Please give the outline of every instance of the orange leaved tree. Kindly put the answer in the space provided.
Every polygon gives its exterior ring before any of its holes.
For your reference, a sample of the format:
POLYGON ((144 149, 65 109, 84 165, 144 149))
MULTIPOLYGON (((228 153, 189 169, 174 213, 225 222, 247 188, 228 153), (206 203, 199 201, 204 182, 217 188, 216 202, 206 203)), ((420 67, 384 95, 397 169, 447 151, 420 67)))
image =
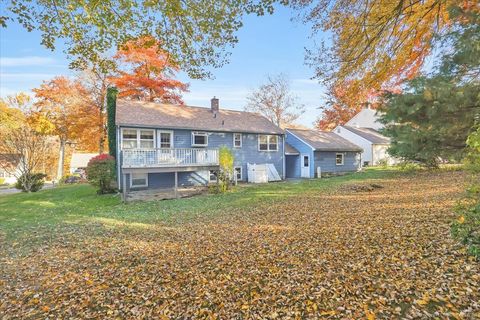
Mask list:
POLYGON ((81 149, 86 150, 96 149, 96 141, 95 137, 99 134, 97 125, 99 114, 93 105, 87 90, 77 81, 72 81, 65 77, 57 77, 47 82, 44 82, 39 88, 33 89, 36 98, 35 107, 35 114, 36 122, 41 124, 42 130, 47 134, 53 135, 58 137, 60 144, 57 178, 58 180, 63 176, 63 172, 66 144, 73 143, 79 143, 81 149))
POLYGON ((148 101, 154 101, 166 103, 183 104, 182 93, 188 91, 188 85, 178 80, 174 79, 175 74, 179 71, 178 65, 170 59, 170 55, 160 48, 160 42, 151 36, 144 36, 137 39, 130 40, 116 53, 115 58, 119 63, 119 65, 127 71, 119 71, 118 75, 110 79, 113 84, 119 89, 119 96, 148 101))

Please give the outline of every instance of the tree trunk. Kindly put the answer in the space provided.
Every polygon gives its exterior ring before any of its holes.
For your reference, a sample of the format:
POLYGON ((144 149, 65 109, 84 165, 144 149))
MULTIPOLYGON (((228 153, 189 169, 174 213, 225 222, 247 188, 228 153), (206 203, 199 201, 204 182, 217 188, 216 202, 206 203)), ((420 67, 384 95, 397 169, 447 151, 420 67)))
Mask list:
POLYGON ((64 172, 64 167, 65 149, 66 142, 64 139, 60 139, 59 161, 58 163, 57 174, 57 180, 60 181, 60 180, 63 176, 64 172))

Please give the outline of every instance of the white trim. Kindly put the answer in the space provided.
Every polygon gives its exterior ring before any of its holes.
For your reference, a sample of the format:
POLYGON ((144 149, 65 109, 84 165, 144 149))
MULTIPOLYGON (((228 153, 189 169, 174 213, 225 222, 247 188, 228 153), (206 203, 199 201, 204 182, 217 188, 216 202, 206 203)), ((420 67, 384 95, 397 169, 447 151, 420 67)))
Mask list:
POLYGON ((266 134, 257 134, 257 145, 258 151, 263 152, 278 152, 279 150, 279 137, 278 135, 266 134), (267 138, 267 150, 261 150, 260 147, 260 137, 262 136, 266 136, 267 138), (271 136, 275 136, 277 141, 276 142, 276 146, 277 146, 275 150, 270 150, 270 143, 269 141, 271 136))
POLYGON ((308 146, 313 150, 311 151, 313 151, 317 150, 308 143, 301 138, 296 135, 287 129, 286 131, 291 134, 302 142, 308 146))
POLYGON ((335 160, 336 166, 342 166, 344 165, 345 153, 336 153, 336 157, 335 160), (342 156, 342 161, 339 165, 339 163, 337 163, 337 156, 340 155, 342 156))
POLYGON ((242 148, 243 144, 243 140, 242 142, 243 138, 242 133, 233 133, 233 147, 236 148, 242 148), (235 135, 240 135, 240 146, 236 146, 235 143, 236 139, 235 141, 235 135))
POLYGON ((170 148, 174 148, 174 131, 172 130, 162 130, 160 129, 155 131, 157 131, 157 141, 158 143, 157 147, 159 148, 163 148, 161 146, 161 133, 169 133, 170 135, 170 148))
POLYGON ((208 134, 207 132, 199 131, 192 131, 191 134, 191 146, 194 147, 207 147, 208 145, 208 134), (205 136, 205 144, 196 144, 194 143, 195 139, 194 136, 196 135, 201 136, 205 136))
MULTIPOLYGON (((123 133, 125 130, 129 130, 136 131, 136 142, 137 146, 133 149, 150 149, 150 148, 142 148, 141 145, 141 140, 142 142, 141 135, 141 131, 151 131, 153 134, 153 148, 151 148, 152 149, 154 149, 156 145, 156 131, 155 129, 143 128, 135 128, 123 127, 122 129, 121 127, 120 137, 121 141, 120 146, 121 150, 128 149, 132 149, 130 148, 124 148, 123 143, 124 139, 123 137, 123 133)), ((143 141, 150 141, 150 139, 143 139, 143 141)), ((128 140, 132 140, 134 139, 130 139, 128 140)))
POLYGON ((135 188, 148 187, 148 173, 131 173, 130 176, 130 188, 135 188), (145 178, 146 184, 142 185, 133 185, 133 175, 145 175, 145 178))
MULTIPOLYGON (((116 126, 116 160, 115 158, 117 169, 117 178, 118 188, 119 190, 122 189, 121 186, 122 175, 121 174, 121 169, 123 162, 123 158, 122 160, 122 164, 120 161, 121 143, 120 138, 120 132, 121 130, 119 126, 116 126)), ((123 179, 125 178, 123 175, 123 179)))
POLYGON ((234 173, 237 181, 243 181, 243 167, 241 166, 235 166, 234 169, 234 173), (240 179, 236 177, 237 174, 236 169, 240 169, 240 179))

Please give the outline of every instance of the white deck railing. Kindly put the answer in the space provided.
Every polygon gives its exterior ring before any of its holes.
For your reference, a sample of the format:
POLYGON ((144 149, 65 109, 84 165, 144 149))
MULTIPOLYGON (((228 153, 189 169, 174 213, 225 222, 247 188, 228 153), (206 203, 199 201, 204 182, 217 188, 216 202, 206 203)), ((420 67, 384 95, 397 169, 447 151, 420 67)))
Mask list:
POLYGON ((219 149, 189 148, 159 148, 157 149, 128 149, 122 150, 122 166, 126 168, 153 167, 175 167, 198 166, 204 166, 219 165, 219 149))

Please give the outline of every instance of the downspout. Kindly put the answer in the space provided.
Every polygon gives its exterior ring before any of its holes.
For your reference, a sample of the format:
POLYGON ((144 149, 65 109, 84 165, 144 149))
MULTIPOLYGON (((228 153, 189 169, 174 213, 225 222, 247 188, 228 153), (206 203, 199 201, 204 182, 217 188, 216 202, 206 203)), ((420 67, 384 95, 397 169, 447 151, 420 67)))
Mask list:
POLYGON ((117 180, 118 188, 121 189, 121 180, 125 178, 121 176, 121 165, 123 161, 124 160, 120 158, 120 147, 119 143, 120 139, 120 127, 118 126, 116 126, 116 142, 117 146, 116 151, 117 173, 117 180))

